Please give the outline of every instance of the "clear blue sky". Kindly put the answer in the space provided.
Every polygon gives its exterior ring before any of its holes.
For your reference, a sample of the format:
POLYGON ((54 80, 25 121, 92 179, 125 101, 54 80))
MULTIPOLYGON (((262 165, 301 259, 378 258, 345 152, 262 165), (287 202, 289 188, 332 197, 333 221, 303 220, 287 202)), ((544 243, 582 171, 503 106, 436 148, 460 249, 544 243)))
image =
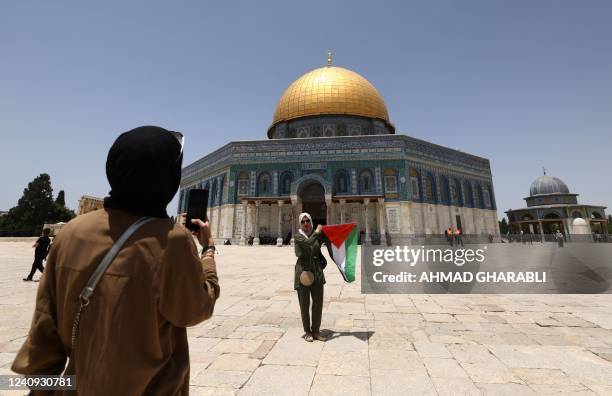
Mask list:
MULTIPOLYGON (((0 13, 0 135, 2 139, 0 211, 14 206, 28 182, 42 172, 50 173, 55 191, 66 190, 67 204, 74 209, 81 194, 105 196, 109 189, 103 169, 108 149, 120 132, 145 124, 153 124, 184 132, 187 137, 185 165, 232 140, 265 139, 276 103, 285 88, 300 75, 324 64, 328 47, 334 50, 334 64, 357 71, 374 84, 385 99, 397 132, 490 158, 500 219, 505 209, 522 207, 530 185, 545 165, 549 174, 562 178, 582 202, 611 206, 612 90, 612 1, 457 1, 408 2, 272 1, 216 2, 190 1, 105 1, 101 2, 33 1, 4 1, 0 13)), ((175 212, 176 199, 168 210, 175 212)))

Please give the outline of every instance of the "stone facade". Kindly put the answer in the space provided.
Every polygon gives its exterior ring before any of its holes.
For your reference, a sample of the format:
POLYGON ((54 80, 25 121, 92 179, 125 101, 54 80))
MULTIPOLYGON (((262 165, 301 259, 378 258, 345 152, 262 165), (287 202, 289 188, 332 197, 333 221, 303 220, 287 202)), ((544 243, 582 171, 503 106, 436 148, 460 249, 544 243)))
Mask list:
POLYGON ((547 234, 553 234, 558 230, 570 238, 573 236, 597 234, 605 236, 607 241, 608 225, 605 211, 606 207, 600 206, 579 204, 577 199, 578 195, 570 192, 566 184, 558 178, 544 174, 533 182, 530 189, 530 196, 525 198, 527 207, 513 210, 506 211, 509 222, 510 232, 516 234, 538 234, 543 237, 547 234))
POLYGON ((305 74, 292 83, 279 100, 265 141, 231 142, 183 169, 178 212, 185 212, 187 191, 193 188, 209 188, 208 218, 215 237, 245 243, 251 236, 254 243, 275 241, 279 246, 296 234, 298 213, 309 212, 315 224, 358 223, 361 238, 368 242, 383 243, 406 236, 419 239, 443 236, 446 228, 461 228, 463 233, 486 237, 499 235, 489 160, 396 133, 383 99, 373 85, 360 75, 347 69, 333 66, 329 54, 327 65, 305 74))
POLYGON ((103 208, 103 204, 104 202, 103 198, 100 198, 91 196, 83 195, 79 201, 77 212, 77 216, 83 214, 103 208))
POLYGON ((378 135, 301 138, 243 142, 231 142, 183 169, 178 213, 186 210, 186 192, 192 188, 208 188, 210 192, 208 218, 213 228, 214 237, 244 243, 248 236, 273 238, 279 243, 290 233, 295 235, 297 214, 307 209, 313 213, 314 221, 328 224, 356 222, 367 240, 385 242, 387 237, 403 235, 442 235, 448 227, 460 227, 464 233, 485 236, 499 234, 489 160, 403 135, 378 135))

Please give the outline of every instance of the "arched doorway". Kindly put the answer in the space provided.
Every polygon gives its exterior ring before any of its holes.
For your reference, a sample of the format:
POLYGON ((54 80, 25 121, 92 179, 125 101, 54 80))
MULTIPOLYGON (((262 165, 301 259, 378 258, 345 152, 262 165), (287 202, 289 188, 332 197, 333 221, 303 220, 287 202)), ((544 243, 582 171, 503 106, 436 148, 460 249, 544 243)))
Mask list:
POLYGON ((325 201, 325 191, 322 185, 317 182, 310 182, 298 191, 298 195, 302 203, 302 212, 308 212, 311 216, 314 224, 312 225, 315 227, 319 224, 326 225, 326 219, 327 209, 325 201))
POLYGON ((596 234, 605 234, 607 230, 607 223, 603 217, 599 212, 595 211, 593 211, 591 215, 590 224, 591 231, 596 234))
POLYGON ((565 234, 563 223, 560 216, 556 213, 549 213, 544 216, 543 224, 544 233, 549 234, 554 234, 558 230, 565 234))

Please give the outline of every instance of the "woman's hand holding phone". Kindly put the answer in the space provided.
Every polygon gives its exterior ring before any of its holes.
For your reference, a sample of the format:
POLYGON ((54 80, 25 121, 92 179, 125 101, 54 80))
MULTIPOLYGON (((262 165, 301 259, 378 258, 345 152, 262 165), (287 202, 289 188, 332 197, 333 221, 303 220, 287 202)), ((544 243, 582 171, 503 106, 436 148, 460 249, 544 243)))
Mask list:
MULTIPOLYGON (((212 237, 208 221, 204 222, 199 219, 192 219, 191 222, 198 227, 198 231, 192 231, 192 233, 198 240, 202 247, 206 248, 214 245, 214 241, 212 237)), ((183 213, 181 216, 182 221, 181 222, 182 225, 185 225, 187 213, 183 213)))
POLYGON ((204 222, 199 219, 192 219, 191 222, 199 227, 199 231, 193 231, 192 234, 196 236, 203 248, 207 248, 215 245, 211 234, 211 233, 208 221, 204 222))

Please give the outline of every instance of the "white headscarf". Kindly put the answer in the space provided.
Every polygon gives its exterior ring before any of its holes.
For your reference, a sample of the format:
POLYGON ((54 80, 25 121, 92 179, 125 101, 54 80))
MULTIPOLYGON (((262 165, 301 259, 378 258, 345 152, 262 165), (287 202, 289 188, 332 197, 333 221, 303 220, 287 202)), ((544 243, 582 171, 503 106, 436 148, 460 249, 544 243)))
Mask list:
POLYGON ((300 226, 298 230, 301 234, 308 238, 308 235, 302 230, 301 226, 301 222, 304 217, 308 218, 310 221, 310 222, 314 230, 312 219, 309 213, 305 212, 299 214, 298 220, 300 224, 300 226))

